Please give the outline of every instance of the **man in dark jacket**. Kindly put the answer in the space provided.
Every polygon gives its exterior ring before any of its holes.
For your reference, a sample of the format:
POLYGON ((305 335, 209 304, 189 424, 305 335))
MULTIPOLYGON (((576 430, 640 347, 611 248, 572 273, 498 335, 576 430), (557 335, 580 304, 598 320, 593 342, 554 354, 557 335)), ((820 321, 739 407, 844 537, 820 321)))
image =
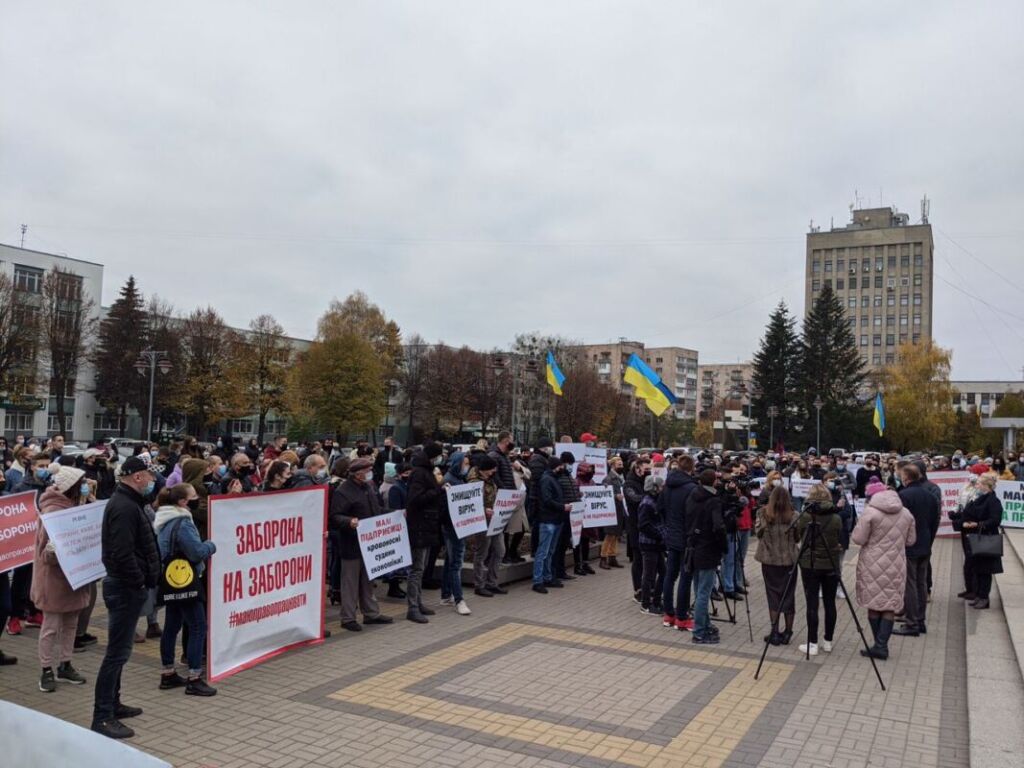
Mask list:
POLYGON ((417 623, 428 623, 427 616, 436 613, 422 603, 422 582, 424 573, 427 569, 431 549, 441 545, 440 520, 446 509, 446 494, 435 473, 435 468, 440 465, 443 451, 439 444, 431 442, 412 455, 408 497, 406 510, 413 561, 407 583, 407 619, 417 623))
POLYGON ((693 630, 693 621, 689 614, 692 575, 684 568, 683 555, 686 548, 689 525, 686 515, 686 502, 697 485, 693 477, 694 461, 690 455, 684 455, 678 459, 678 468, 668 473, 666 485, 658 500, 662 507, 665 524, 666 569, 662 599, 664 611, 663 625, 674 626, 681 631, 693 630), (677 578, 678 582, 678 594, 674 595, 677 578))
POLYGON ((626 520, 627 554, 631 562, 631 575, 635 602, 640 602, 640 591, 642 575, 642 561, 639 545, 638 518, 639 506, 644 496, 644 481, 651 469, 651 463, 649 458, 640 456, 634 459, 627 472, 623 490, 626 506, 627 516, 626 520))
POLYGON ((869 455, 865 460, 864 466, 860 467, 856 474, 854 495, 858 498, 865 498, 867 485, 871 482, 871 478, 877 478, 880 482, 882 477, 877 455, 869 455))
POLYGON ((145 500, 152 492, 155 482, 144 461, 133 456, 122 464, 120 483, 105 506, 101 534, 102 560, 107 574, 102 583, 102 594, 108 613, 108 644, 96 681, 92 730, 112 738, 130 738, 135 731, 121 723, 122 719, 143 714, 141 709, 124 705, 120 698, 121 673, 132 652, 136 623, 149 590, 156 587, 160 569, 160 561, 155 534, 144 509, 145 500))
POLYGON ((908 463, 900 469, 903 488, 898 492, 903 505, 914 517, 917 537, 914 545, 906 548, 907 570, 907 579, 904 602, 904 626, 894 630, 894 635, 915 636, 926 633, 927 577, 932 545, 940 523, 940 504, 923 484, 920 470, 913 464, 908 463))
POLYGON ((328 477, 326 460, 318 454, 312 453, 305 458, 302 469, 297 471, 293 474, 288 487, 293 488, 300 488, 311 487, 326 484, 328 477))
MULTIPOLYGON (((540 538, 534 561, 532 590, 542 594, 547 594, 549 588, 560 588, 564 586, 561 580, 556 579, 553 572, 552 561, 563 524, 568 526, 570 506, 564 499, 559 476, 567 471, 561 457, 550 457, 548 468, 542 475, 540 487, 540 505, 536 517, 540 538)), ((564 562, 564 549, 561 554, 564 562)))
POLYGON ((256 489, 252 479, 252 475, 255 469, 251 459, 243 452, 237 452, 230 457, 229 470, 222 480, 220 493, 227 494, 251 493, 256 489))
POLYGON ((708 469, 702 472, 699 479, 700 486, 692 491, 687 500, 685 514, 690 523, 687 542, 692 550, 692 568, 696 593, 694 612, 693 642, 697 644, 718 644, 719 632, 710 624, 709 603, 715 580, 716 572, 728 547, 727 535, 722 512, 722 503, 715 488, 716 474, 714 470, 708 469))
POLYGON ((362 559, 357 532, 358 521, 380 515, 381 511, 377 494, 372 485, 372 463, 365 459, 358 459, 349 465, 347 478, 338 485, 331 496, 329 512, 329 527, 338 533, 339 555, 341 561, 340 608, 341 626, 350 631, 361 631, 362 627, 356 619, 356 607, 363 612, 363 624, 392 624, 392 618, 382 615, 374 595, 373 584, 370 580, 362 559))
POLYGON ((548 464, 553 452, 553 445, 550 439, 544 438, 538 442, 537 449, 532 455, 528 463, 530 478, 528 486, 527 515, 531 530, 531 553, 535 558, 540 536, 537 521, 541 502, 540 493, 541 480, 548 469, 548 464))
POLYGON ((394 440, 390 437, 385 437, 384 444, 378 451, 374 463, 374 481, 379 486, 384 479, 385 469, 385 463, 399 464, 403 458, 403 453, 401 449, 394 445, 394 440))
POLYGON ((501 431, 498 435, 496 447, 487 454, 497 463, 497 471, 495 479, 498 489, 516 490, 514 471, 509 456, 514 445, 514 439, 509 431, 501 431))

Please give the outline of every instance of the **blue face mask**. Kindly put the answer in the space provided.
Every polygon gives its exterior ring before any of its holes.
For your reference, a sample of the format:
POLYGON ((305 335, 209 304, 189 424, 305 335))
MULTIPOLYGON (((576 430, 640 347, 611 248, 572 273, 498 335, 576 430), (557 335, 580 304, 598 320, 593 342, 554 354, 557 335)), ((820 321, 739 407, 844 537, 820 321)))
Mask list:
POLYGON ((228 469, 226 465, 220 465, 217 469, 217 474, 222 477, 227 474, 228 469))
POLYGON ((41 468, 35 470, 34 474, 37 479, 45 481, 50 477, 50 473, 48 469, 41 468))
POLYGON ((155 481, 150 481, 146 486, 142 493, 143 496, 146 497, 150 496, 153 492, 155 488, 155 481))

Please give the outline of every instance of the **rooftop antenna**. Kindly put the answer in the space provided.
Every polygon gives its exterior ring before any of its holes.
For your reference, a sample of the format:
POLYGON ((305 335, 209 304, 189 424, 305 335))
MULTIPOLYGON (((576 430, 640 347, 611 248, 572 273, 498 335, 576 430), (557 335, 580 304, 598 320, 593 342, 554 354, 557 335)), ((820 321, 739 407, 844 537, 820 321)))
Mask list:
POLYGON ((20 247, 24 247, 25 236, 27 232, 28 226, 27 224, 21 224, 20 226, 21 232, 21 236, 20 247))
POLYGON ((921 220, 923 224, 927 224, 929 220, 930 206, 930 201, 925 193, 921 201, 921 220))

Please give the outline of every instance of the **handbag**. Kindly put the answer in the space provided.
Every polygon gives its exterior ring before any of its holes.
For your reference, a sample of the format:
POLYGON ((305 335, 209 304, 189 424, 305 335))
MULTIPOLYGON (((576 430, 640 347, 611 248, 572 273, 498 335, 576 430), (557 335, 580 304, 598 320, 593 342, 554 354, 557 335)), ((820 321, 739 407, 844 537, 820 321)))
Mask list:
POLYGON ((967 539, 968 551, 971 557, 1002 557, 1003 553, 1003 537, 1001 533, 989 534, 972 533, 967 535, 967 539))
POLYGON ((172 523, 171 540, 167 556, 162 559, 160 577, 157 587, 157 601, 159 605, 190 602, 196 600, 200 596, 199 579, 195 568, 189 560, 178 553, 178 532, 185 518, 179 518, 172 523))

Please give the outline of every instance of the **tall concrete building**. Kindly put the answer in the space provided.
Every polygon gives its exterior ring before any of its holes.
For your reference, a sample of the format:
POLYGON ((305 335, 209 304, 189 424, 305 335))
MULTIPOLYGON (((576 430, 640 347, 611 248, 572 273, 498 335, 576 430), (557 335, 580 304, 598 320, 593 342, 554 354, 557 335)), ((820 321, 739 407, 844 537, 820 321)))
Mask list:
POLYGON ((741 403, 748 403, 752 386, 753 366, 752 362, 739 362, 732 364, 701 364, 698 368, 698 382, 700 391, 699 414, 702 419, 719 416, 718 411, 726 404, 734 408, 741 403))
POLYGON ((911 225, 909 215, 892 208, 853 209, 851 223, 824 231, 812 226, 806 241, 805 315, 809 312, 824 286, 830 285, 844 306, 863 360, 871 368, 895 361, 896 348, 901 344, 931 340, 933 309, 933 240, 925 198, 922 202, 921 223, 911 225))
POLYGON ((672 409, 677 418, 696 419, 698 354, 696 350, 679 347, 656 347, 646 348, 642 342, 621 339, 615 343, 587 345, 575 348, 575 352, 594 367, 602 381, 616 389, 619 393, 632 397, 634 388, 623 381, 626 366, 631 355, 635 354, 652 368, 679 400, 672 409))

